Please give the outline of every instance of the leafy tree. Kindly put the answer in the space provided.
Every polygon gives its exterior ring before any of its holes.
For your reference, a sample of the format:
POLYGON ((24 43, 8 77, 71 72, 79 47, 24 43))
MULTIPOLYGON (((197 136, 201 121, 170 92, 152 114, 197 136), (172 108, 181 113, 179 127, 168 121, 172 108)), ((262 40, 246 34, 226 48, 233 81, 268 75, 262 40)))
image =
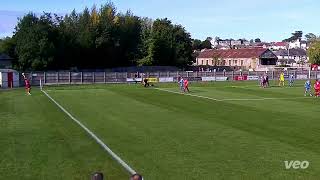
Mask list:
POLYGON ((139 17, 135 16, 129 11, 124 15, 119 15, 120 20, 119 25, 118 36, 120 46, 116 49, 118 49, 118 53, 117 57, 119 58, 120 62, 118 60, 117 65, 120 66, 135 66, 139 58, 140 49, 139 48, 142 40, 141 38, 141 34, 142 30, 141 21, 139 17))
POLYGON ((317 38, 317 36, 316 35, 312 33, 309 33, 305 35, 305 39, 306 38, 308 42, 312 42, 316 40, 317 38))
POLYGON ((91 10, 91 15, 90 13, 92 26, 96 26, 99 22, 100 18, 100 15, 95 5, 94 5, 91 10))
MULTIPOLYGON (((16 56, 18 60, 15 64, 18 69, 26 70, 67 69, 110 68, 108 67, 143 65, 166 65, 183 67, 192 63, 193 59, 192 42, 189 34, 182 26, 173 24, 167 19, 158 19, 154 21, 148 18, 140 18, 129 11, 125 13, 117 13, 115 6, 110 2, 97 9, 95 5, 91 9, 87 8, 78 13, 74 10, 69 14, 63 17, 57 16, 50 13, 44 13, 39 17, 32 13, 27 14, 19 20, 14 35, 12 39, 4 40, 0 41, 0 51, 7 51, 12 57, 16 56)), ((204 45, 211 49, 210 37, 204 44, 204 45)), ((197 41, 197 47, 203 46, 203 42, 197 41)))
POLYGON ((174 44, 173 29, 171 21, 167 19, 157 19, 153 24, 151 39, 151 40, 149 48, 149 57, 151 57, 153 61, 153 65, 174 65, 173 59, 173 55, 174 51, 173 50, 174 44))
POLYGON ((0 53, 4 53, 10 56, 11 57, 16 57, 15 50, 15 42, 13 38, 7 37, 3 39, 0 39, 0 53))
POLYGON ((193 39, 195 40, 192 40, 192 49, 194 50, 198 50, 202 49, 202 44, 201 40, 197 39, 193 39))
POLYGON ((0 52, 1 54, 4 50, 3 49, 3 41, 5 40, 1 39, 0 40, 0 52))
POLYGON ((302 38, 303 34, 303 32, 301 31, 294 31, 296 32, 292 33, 292 37, 296 40, 300 38, 302 38))
POLYGON ((189 33, 187 33, 185 29, 180 25, 175 25, 173 29, 173 36, 175 41, 174 44, 174 64, 172 64, 179 67, 183 67, 188 65, 192 65, 193 61, 192 52, 193 54, 192 46, 191 37, 189 33))
POLYGON ((317 42, 313 42, 309 48, 307 53, 309 57, 309 62, 312 64, 316 64, 320 65, 320 43, 318 40, 317 42))
POLYGON ((141 21, 141 43, 139 46, 139 59, 136 63, 140 66, 145 65, 149 66, 152 65, 152 59, 150 53, 149 53, 151 45, 152 39, 152 32, 153 20, 148 18, 142 18, 141 21))
POLYGON ((151 30, 150 37, 148 43, 148 55, 139 61, 139 65, 164 65, 177 66, 181 67, 192 64, 193 60, 192 51, 192 44, 190 34, 186 32, 182 26, 178 25, 174 25, 167 19, 158 19, 154 21, 151 30))
POLYGON ((290 42, 295 41, 302 38, 303 34, 303 32, 301 31, 295 31, 295 32, 291 34, 293 35, 289 38, 282 41, 286 42, 290 42))
POLYGON ((49 64, 53 62, 55 52, 55 48, 54 39, 57 35, 54 29, 54 22, 52 21, 52 17, 50 13, 45 13, 39 18, 30 12, 29 14, 22 18, 18 23, 14 37, 17 43, 16 47, 16 51, 18 56, 18 63, 19 69, 24 70, 29 69, 38 70, 42 70, 48 68, 49 64))
POLYGON ((261 43, 262 42, 260 38, 257 38, 253 41, 256 43, 261 43))
POLYGON ((7 37, 3 39, 0 39, 0 54, 2 53, 6 54, 12 58, 13 58, 13 59, 12 63, 14 68, 18 69, 16 65, 17 65, 17 55, 15 50, 16 44, 15 39, 13 38, 7 37))
POLYGON ((212 46, 211 41, 207 40, 203 41, 201 44, 201 48, 204 49, 212 49, 212 46))
POLYGON ((116 47, 120 45, 116 34, 117 32, 117 25, 119 22, 119 17, 116 16, 116 10, 115 6, 111 3, 108 3, 100 8, 100 19, 96 29, 97 33, 95 38, 95 42, 99 59, 95 59, 97 60, 96 66, 101 67, 115 67, 117 63, 116 62, 117 57, 116 56, 115 51, 116 53, 116 47))

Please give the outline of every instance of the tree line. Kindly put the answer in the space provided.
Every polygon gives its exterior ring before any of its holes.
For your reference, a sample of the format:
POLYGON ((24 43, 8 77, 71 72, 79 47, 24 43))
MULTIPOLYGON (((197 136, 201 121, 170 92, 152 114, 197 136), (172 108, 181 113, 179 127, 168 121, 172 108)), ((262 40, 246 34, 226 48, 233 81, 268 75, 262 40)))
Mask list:
POLYGON ((153 20, 136 16, 131 12, 121 13, 117 12, 116 8, 112 3, 108 3, 98 8, 94 5, 91 9, 85 8, 82 12, 78 13, 74 10, 63 17, 50 13, 44 13, 38 16, 33 13, 29 13, 19 19, 12 37, 0 40, 0 52, 6 53, 15 59, 13 63, 15 69, 22 70, 78 69, 105 68, 144 65, 161 65, 183 67, 190 65, 193 61, 192 39, 189 33, 180 25, 176 25, 166 18, 153 20))

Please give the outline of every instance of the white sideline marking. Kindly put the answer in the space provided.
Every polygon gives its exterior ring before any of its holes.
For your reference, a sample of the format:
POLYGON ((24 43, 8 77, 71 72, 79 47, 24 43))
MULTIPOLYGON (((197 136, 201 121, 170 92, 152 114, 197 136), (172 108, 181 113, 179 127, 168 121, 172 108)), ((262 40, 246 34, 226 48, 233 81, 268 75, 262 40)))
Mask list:
POLYGON ((161 91, 163 91, 171 93, 183 95, 196 97, 200 98, 207 99, 215 101, 223 101, 221 100, 209 97, 197 95, 192 94, 188 94, 179 92, 173 91, 168 90, 159 88, 153 88, 161 91))
POLYGON ((270 100, 283 100, 298 99, 305 99, 310 97, 302 97, 286 98, 265 98, 261 97, 263 98, 253 98, 249 99, 251 98, 244 99, 238 98, 240 99, 223 99, 220 101, 255 101, 270 100))
POLYGON ((180 92, 173 91, 159 88, 153 88, 162 91, 168 92, 171 93, 183 95, 195 97, 217 101, 221 102, 224 101, 255 101, 272 100, 283 100, 298 99, 302 99, 311 98, 309 97, 301 97, 285 98, 262 98, 264 97, 258 98, 242 98, 236 99, 238 98, 232 99, 217 99, 209 97, 197 95, 192 94, 188 94, 180 92))
POLYGON ((128 171, 131 175, 136 174, 136 171, 135 171, 126 163, 118 156, 105 144, 104 144, 102 140, 100 139, 91 131, 78 120, 74 117, 58 103, 48 94, 43 90, 40 90, 53 102, 65 113, 74 121, 86 131, 96 142, 102 146, 104 150, 108 152, 112 157, 114 159, 124 168, 128 171))

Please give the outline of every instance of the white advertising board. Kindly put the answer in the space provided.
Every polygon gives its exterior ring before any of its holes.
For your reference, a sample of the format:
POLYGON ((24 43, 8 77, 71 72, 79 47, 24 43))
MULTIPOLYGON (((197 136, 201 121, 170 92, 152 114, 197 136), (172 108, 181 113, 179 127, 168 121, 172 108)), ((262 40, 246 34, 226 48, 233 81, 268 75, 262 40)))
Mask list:
POLYGON ((159 82, 174 82, 174 78, 172 77, 160 77, 159 80, 159 82))
POLYGON ((259 76, 247 76, 247 80, 259 80, 260 79, 259 76))

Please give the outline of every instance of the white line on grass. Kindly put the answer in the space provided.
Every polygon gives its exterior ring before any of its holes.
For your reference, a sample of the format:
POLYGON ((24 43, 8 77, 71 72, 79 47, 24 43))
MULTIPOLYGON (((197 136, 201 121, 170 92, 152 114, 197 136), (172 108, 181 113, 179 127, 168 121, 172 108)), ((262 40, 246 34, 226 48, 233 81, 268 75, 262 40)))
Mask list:
POLYGON ((218 99, 204 96, 192 94, 190 94, 179 92, 169 90, 158 88, 153 88, 162 91, 163 91, 171 93, 183 95, 195 97, 211 100, 220 102, 225 101, 255 101, 272 100, 284 100, 297 99, 301 99, 310 98, 308 97, 301 97, 285 98, 263 98, 265 97, 257 98, 242 98, 226 99, 218 99))
MULTIPOLYGON (((248 85, 246 86, 228 86, 212 87, 204 87, 207 88, 236 88, 249 89, 253 87, 261 89, 261 86, 259 85, 248 85)), ((301 88, 303 89, 304 87, 305 86, 301 84, 301 86, 296 86, 298 85, 290 87, 288 86, 283 87, 277 86, 271 86, 269 87, 280 89, 288 89, 297 88, 301 88)), ((267 89, 269 89, 268 87, 267 89)))
POLYGON ((244 99, 246 98, 242 99, 241 98, 237 99, 221 99, 221 101, 256 101, 271 100, 283 100, 298 99, 305 99, 310 97, 302 97, 286 98, 265 98, 261 97, 263 98, 248 98, 244 99))
POLYGON ((197 95, 184 93, 173 91, 168 90, 159 88, 153 88, 161 91, 163 91, 171 93, 183 95, 195 97, 206 99, 216 101, 223 101, 221 100, 209 97, 197 95))
POLYGON ((102 146, 104 150, 108 152, 112 157, 114 159, 124 168, 131 174, 136 174, 136 171, 134 170, 125 162, 117 155, 100 139, 91 131, 78 120, 74 117, 58 103, 48 94, 43 90, 41 91, 53 102, 65 113, 74 121, 86 131, 96 142, 102 146))

